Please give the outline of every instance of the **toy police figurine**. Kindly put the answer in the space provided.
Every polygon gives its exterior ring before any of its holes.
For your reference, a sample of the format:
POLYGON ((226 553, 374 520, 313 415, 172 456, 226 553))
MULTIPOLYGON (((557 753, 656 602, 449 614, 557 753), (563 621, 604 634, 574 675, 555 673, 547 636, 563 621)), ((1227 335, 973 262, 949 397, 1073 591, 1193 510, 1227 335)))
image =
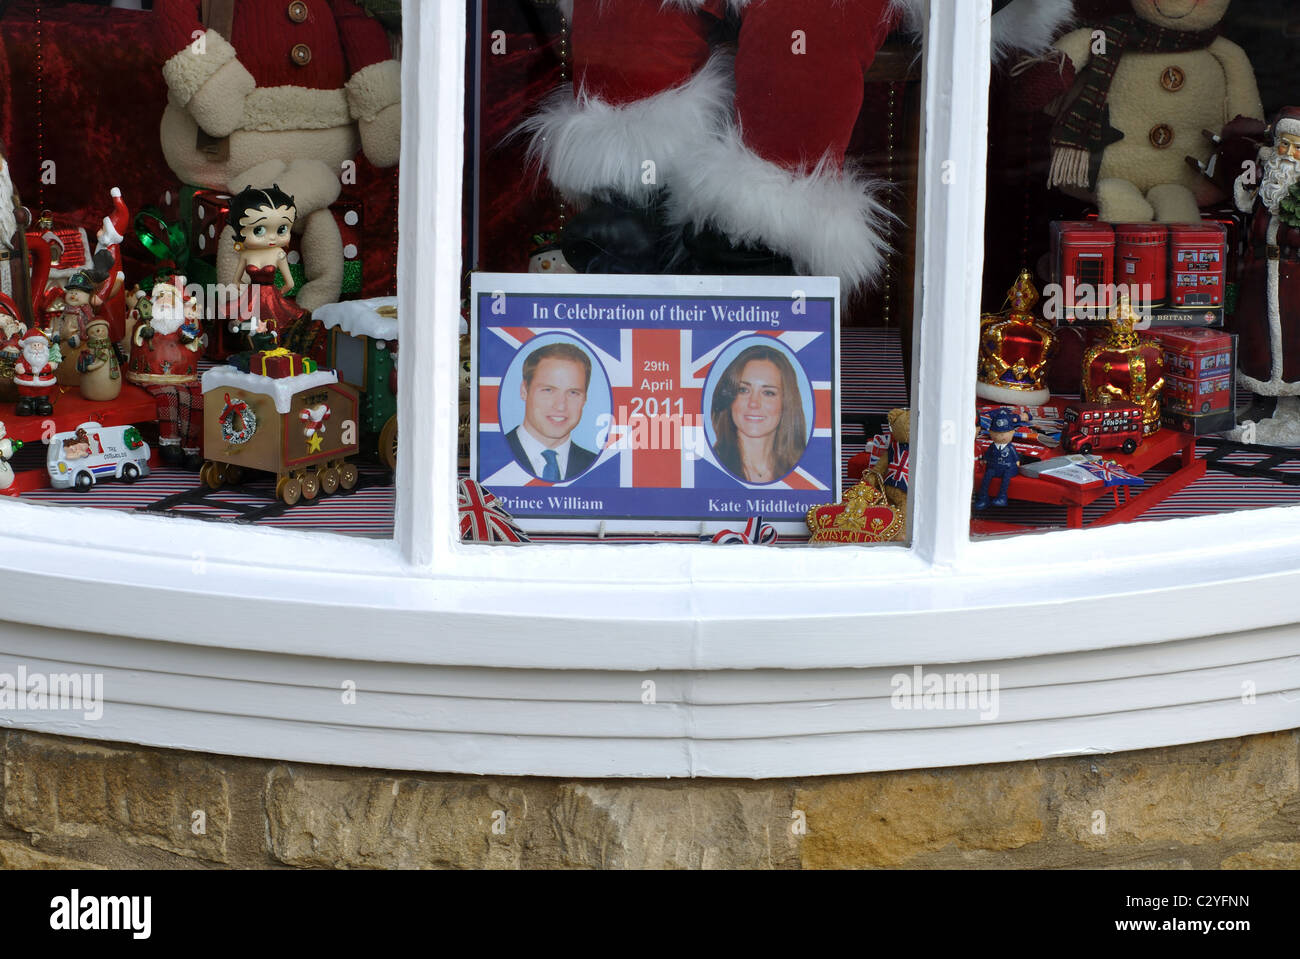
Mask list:
POLYGON ((1000 479, 998 494, 992 501, 992 506, 1007 506, 1007 493, 1011 479, 1019 473, 1020 456, 1011 444, 1015 430, 1020 422, 1018 417, 1011 409, 999 408, 991 413, 988 431, 992 443, 983 454, 985 470, 979 493, 975 502, 975 509, 984 509, 990 505, 989 494, 990 483, 995 477, 1000 479))

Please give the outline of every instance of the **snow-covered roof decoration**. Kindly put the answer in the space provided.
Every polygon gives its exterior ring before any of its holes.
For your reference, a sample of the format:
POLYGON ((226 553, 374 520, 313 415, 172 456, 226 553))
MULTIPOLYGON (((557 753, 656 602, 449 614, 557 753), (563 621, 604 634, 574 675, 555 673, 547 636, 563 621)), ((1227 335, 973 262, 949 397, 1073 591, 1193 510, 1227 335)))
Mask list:
POLYGON ((380 340, 394 340, 398 339, 397 297, 392 296, 360 300, 352 300, 328 304, 313 311, 312 318, 321 322, 328 329, 338 328, 350 336, 366 336, 380 340))
POLYGON ((207 370, 202 377, 202 388, 205 393, 216 388, 235 388, 273 398, 277 412, 283 415, 290 412, 293 396, 304 391, 338 383, 337 373, 332 370, 319 370, 312 373, 286 378, 274 378, 240 371, 233 366, 219 365, 207 370))

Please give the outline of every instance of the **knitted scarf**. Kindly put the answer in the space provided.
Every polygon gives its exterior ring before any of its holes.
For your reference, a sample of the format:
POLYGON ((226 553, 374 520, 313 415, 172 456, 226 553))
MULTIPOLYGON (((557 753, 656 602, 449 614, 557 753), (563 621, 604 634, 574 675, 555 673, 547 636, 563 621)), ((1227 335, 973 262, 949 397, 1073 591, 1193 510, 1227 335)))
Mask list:
POLYGON ((1054 127, 1052 137, 1053 155, 1048 187, 1061 186, 1090 187, 1090 164, 1093 155, 1123 135, 1109 129, 1108 97, 1115 74, 1125 53, 1178 53, 1207 48, 1218 35, 1218 28, 1195 32, 1173 30, 1143 21, 1131 13, 1110 18, 1101 28, 1106 35, 1103 43, 1099 37, 1093 41, 1090 60, 1080 72, 1054 127))

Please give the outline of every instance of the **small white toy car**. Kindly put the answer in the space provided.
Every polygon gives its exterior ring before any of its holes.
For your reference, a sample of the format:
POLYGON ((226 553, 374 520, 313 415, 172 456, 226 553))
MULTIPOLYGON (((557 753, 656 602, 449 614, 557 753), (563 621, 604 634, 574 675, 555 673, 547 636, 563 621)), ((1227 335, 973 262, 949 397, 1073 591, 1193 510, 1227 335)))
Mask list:
POLYGON ((51 488, 87 491, 103 480, 116 479, 129 484, 149 474, 150 448, 135 426, 103 427, 100 423, 86 422, 73 431, 57 433, 48 442, 47 466, 51 488))

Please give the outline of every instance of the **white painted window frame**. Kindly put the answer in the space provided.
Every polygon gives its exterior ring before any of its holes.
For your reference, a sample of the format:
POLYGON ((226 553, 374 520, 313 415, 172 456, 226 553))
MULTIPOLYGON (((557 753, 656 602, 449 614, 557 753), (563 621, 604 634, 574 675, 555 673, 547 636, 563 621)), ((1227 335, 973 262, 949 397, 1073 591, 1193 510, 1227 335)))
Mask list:
POLYGON ((402 449, 397 472, 397 538, 391 543, 299 532, 250 529, 9 501, 0 505, 0 661, 46 649, 61 664, 116 664, 134 697, 106 727, 30 715, 0 716, 0 723, 109 739, 316 761, 456 771, 564 775, 793 775, 995 760, 1189 741, 1300 725, 1300 697, 1277 698, 1300 685, 1300 510, 1282 509, 975 542, 968 535, 974 433, 973 410, 982 266, 991 0, 934 0, 926 36, 919 256, 911 547, 774 549, 683 545, 534 545, 519 549, 458 543, 454 499, 460 259, 465 4, 459 0, 406 2, 400 252, 402 449), (850 671, 890 670, 918 663, 1000 663, 1043 691, 1080 680, 1092 655, 1113 665, 1131 649, 1149 671, 1168 661, 1159 695, 1138 684, 1110 699, 1110 718, 1071 726, 1067 714, 989 728, 908 730, 898 715, 827 739, 816 722, 822 702, 850 671), (308 688, 333 701, 330 662, 373 673, 405 697, 404 675, 475 700, 499 677, 491 723, 421 736, 402 709, 377 710, 358 732, 320 715, 308 688), (618 704, 617 739, 585 739, 565 723, 542 731, 534 708, 540 701, 609 703, 608 677, 656 672, 681 695, 676 721, 618 704), (1216 635, 1242 633, 1242 662, 1273 662, 1265 709, 1228 711, 1236 688, 1211 695, 1184 676, 1233 665, 1216 635), (744 674, 743 703, 768 704, 727 734, 699 740, 693 694, 744 674), (188 677, 227 683, 220 694, 200 681, 189 698, 172 699, 140 678, 150 650, 188 677), (232 683, 282 684, 262 722, 255 706, 228 706, 232 683), (1134 724, 1114 715, 1149 708, 1164 718, 1134 724), (72 605, 98 614, 73 631, 66 612, 72 605), (756 730, 779 709, 785 720, 766 738, 756 730), (550 737, 545 748, 522 747, 515 734, 550 737), (800 731, 823 744, 809 750, 800 731))

